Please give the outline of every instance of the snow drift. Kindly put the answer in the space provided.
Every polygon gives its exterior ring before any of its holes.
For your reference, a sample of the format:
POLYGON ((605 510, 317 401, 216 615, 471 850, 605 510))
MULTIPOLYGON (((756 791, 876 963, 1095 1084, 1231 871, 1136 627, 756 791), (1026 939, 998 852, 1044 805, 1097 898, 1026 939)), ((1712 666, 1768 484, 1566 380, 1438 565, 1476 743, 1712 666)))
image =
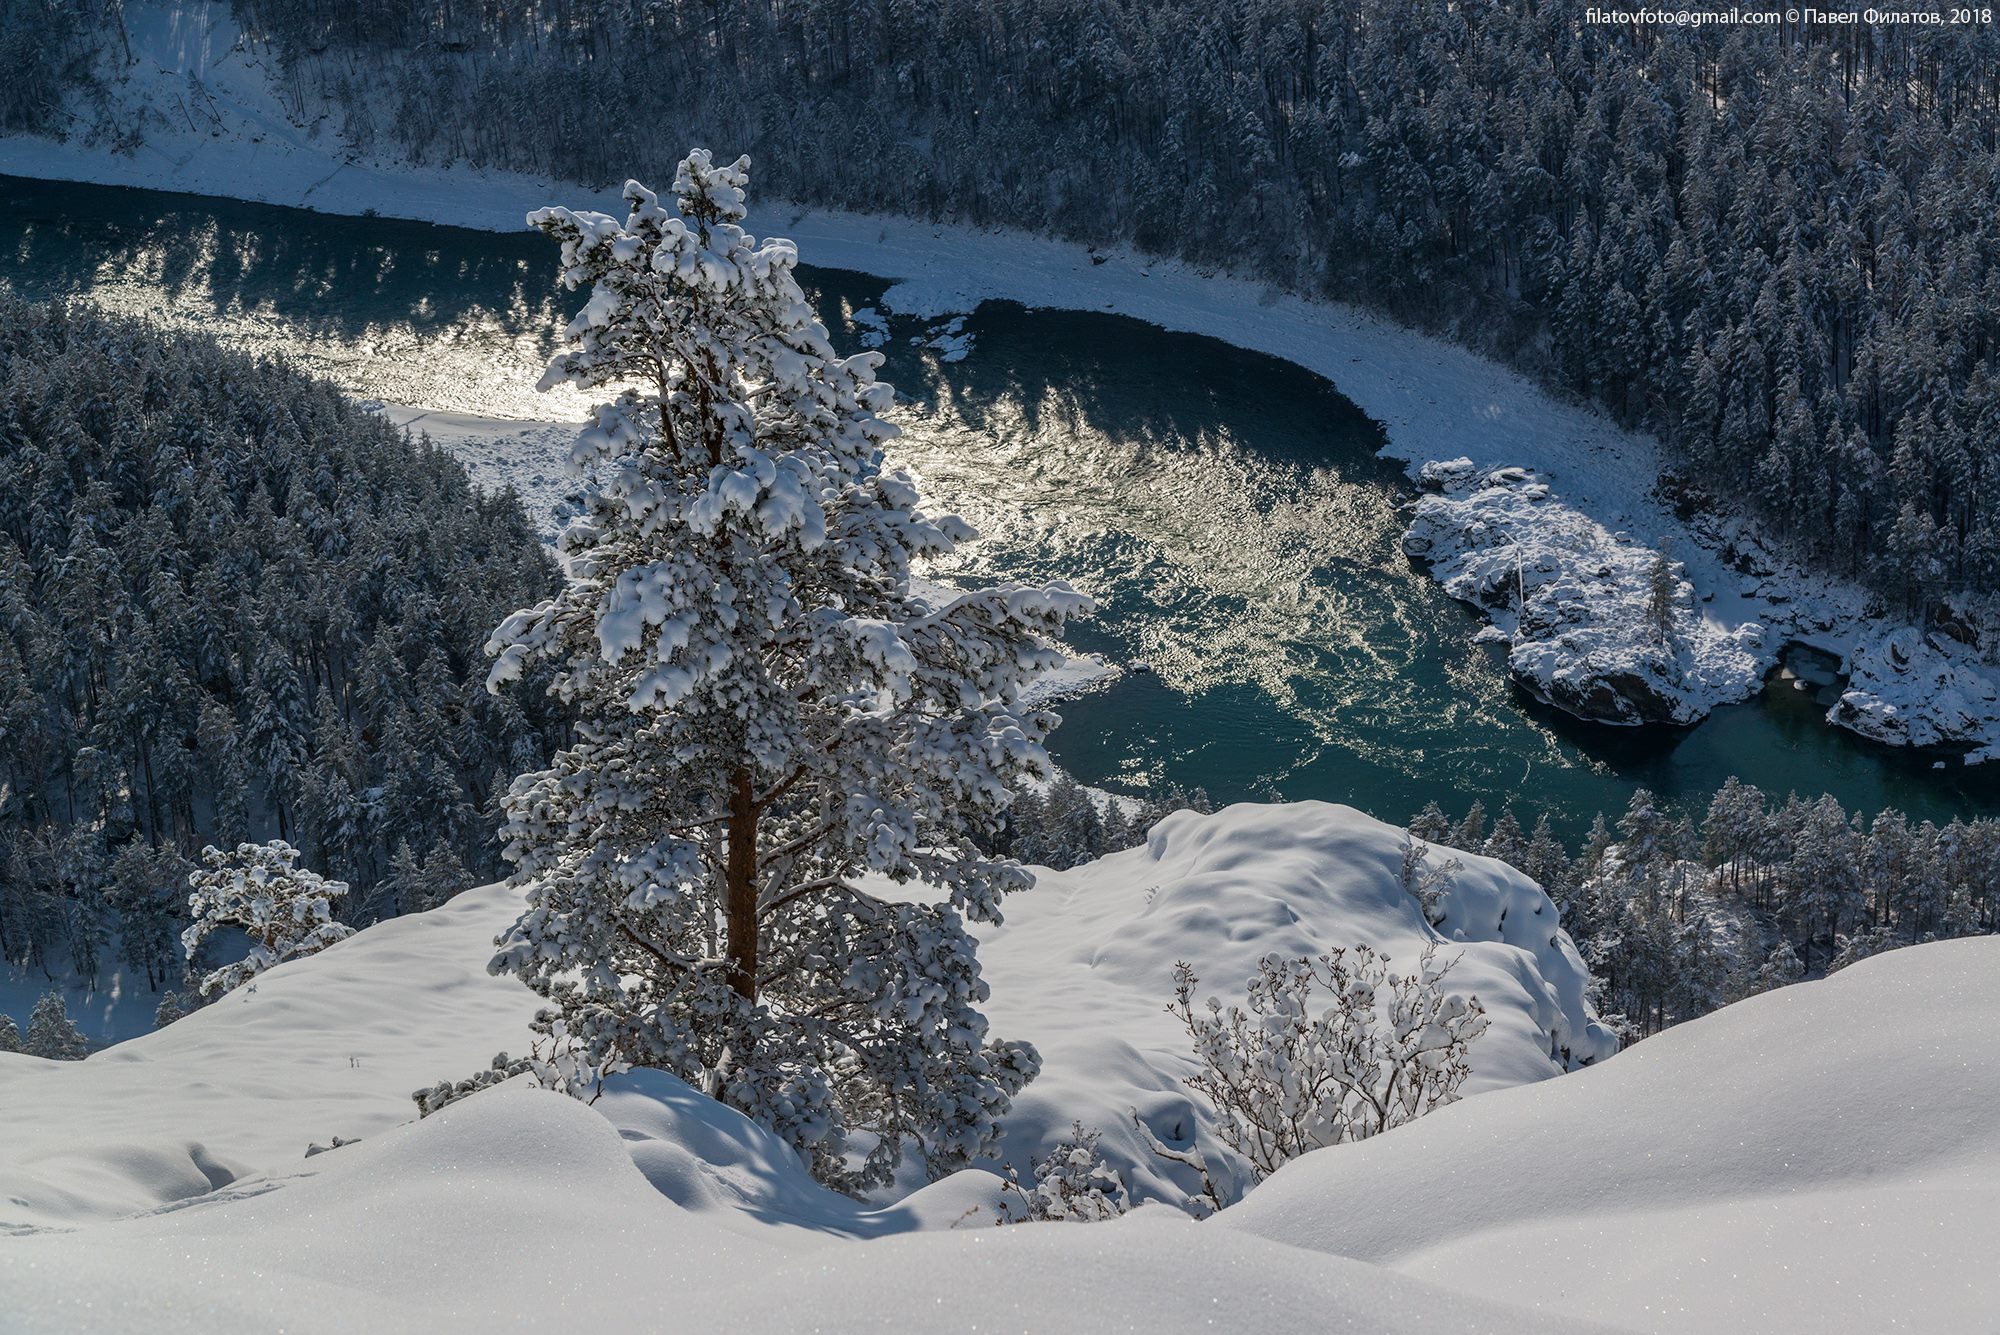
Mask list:
POLYGON ((964 1228, 861 1244, 771 1230, 760 1238, 716 1226, 716 1211, 676 1205, 635 1172, 617 1132, 591 1109, 557 1094, 501 1087, 422 1122, 313 1160, 314 1169, 167 1213, 0 1242, 0 1282, 11 1332, 87 1332, 374 1331, 574 1328, 763 1331, 1211 1330, 1219 1308, 1238 1330, 1475 1331, 1589 1330, 1453 1293, 1365 1264, 1208 1229, 1164 1209, 1093 1227, 964 1228))
POLYGON ((2000 940, 1978 938, 1905 948, 1865 960, 1828 979, 1761 995, 1648 1039, 1609 1063, 1544 1086, 1514 1089, 1451 1107, 1386 1137, 1294 1161, 1223 1218, 1227 1228, 1384 1264, 1493 1298, 1659 1331, 1991 1329, 2000 1304, 2000 1280, 1986 1256, 2000 1219, 2000 1148, 1992 1134, 2000 1084, 1990 1037, 2000 1028, 2000 940), (1329 1205, 1365 1200, 1365 1211, 1329 1205))

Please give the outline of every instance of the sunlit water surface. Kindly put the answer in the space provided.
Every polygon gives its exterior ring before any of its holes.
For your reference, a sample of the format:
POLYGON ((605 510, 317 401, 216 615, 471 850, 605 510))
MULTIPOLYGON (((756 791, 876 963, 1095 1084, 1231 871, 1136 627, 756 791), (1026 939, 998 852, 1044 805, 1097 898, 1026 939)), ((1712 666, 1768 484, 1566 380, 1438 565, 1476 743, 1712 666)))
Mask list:
MULTIPOLYGON (((1399 468, 1376 457, 1381 432, 1325 380, 1282 361, 1118 317, 988 304, 953 328, 972 337, 970 355, 950 361, 952 328, 880 314, 881 280, 810 268, 803 276, 843 348, 881 339, 904 430, 895 453, 920 476, 932 505, 962 512, 985 536, 940 575, 962 582, 1065 578, 1101 600, 1102 614, 1070 636, 1077 646, 1151 667, 1065 705, 1055 752, 1081 778, 1140 790, 1172 780, 1225 800, 1280 794, 1345 801, 1399 821, 1435 796, 1455 812, 1472 799, 1550 813, 1573 836, 1596 810, 1620 810, 1637 784, 1698 803, 1731 772, 1773 790, 1830 791, 1865 812, 1890 803, 1931 818, 2000 809, 2000 777, 1872 746, 1823 725, 1824 704, 1787 682, 1690 730, 1612 730, 1580 724, 1538 706, 1508 685, 1499 651, 1469 643, 1478 621, 1409 565, 1396 546, 1408 488, 1399 468)), ((0 178, 0 279, 29 297, 78 296, 290 359, 368 398, 496 417, 575 419, 586 405, 568 392, 538 396, 532 387, 576 296, 555 287, 553 245, 535 234, 498 235, 383 219, 339 217, 194 197, 0 178)))

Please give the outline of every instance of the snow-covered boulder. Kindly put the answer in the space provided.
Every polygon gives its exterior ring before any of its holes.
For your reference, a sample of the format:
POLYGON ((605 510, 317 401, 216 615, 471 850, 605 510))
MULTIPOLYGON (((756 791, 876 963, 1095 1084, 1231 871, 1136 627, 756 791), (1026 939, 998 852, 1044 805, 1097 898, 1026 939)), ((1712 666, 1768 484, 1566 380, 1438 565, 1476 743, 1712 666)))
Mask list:
POLYGON ((1521 873, 1500 861, 1444 849, 1431 851, 1430 866, 1459 861, 1434 929, 1401 881, 1404 832, 1346 806, 1308 802, 1272 805, 1240 804, 1208 816, 1182 811, 1158 823, 1144 845, 1065 872, 1040 871, 1035 888, 1009 900, 1004 927, 981 929, 981 960, 993 995, 986 1006, 996 1032, 1035 1043, 1044 1058, 1044 1071, 1015 1101, 1002 1151, 1020 1166, 1049 1151, 1076 1119, 1103 1132, 1102 1152, 1143 1199, 1179 1200, 1199 1185, 1153 1155, 1128 1117, 1134 1107, 1158 1136, 1182 1144, 1196 1127, 1209 1128, 1209 1110, 1182 1082, 1195 1070, 1188 1037, 1166 1010, 1175 961, 1188 961, 1201 980, 1198 995, 1240 1000, 1257 960, 1270 953, 1296 957, 1364 943, 1412 965, 1427 942, 1440 941, 1443 958, 1458 958, 1449 985, 1479 998, 1493 1024, 1473 1046, 1467 1095, 1548 1078, 1573 1065, 1602 1060, 1617 1048, 1585 1000, 1588 974, 1547 896, 1521 873))
POLYGON ((2000 677, 1967 646, 1942 635, 1905 626, 1862 641, 1849 653, 1849 675, 1844 692, 1828 713, 1829 721, 1881 742, 1915 747, 1985 743, 2000 734, 2000 677))
POLYGON ((1582 718, 1612 724, 1693 724, 1715 707, 1754 696, 1771 661, 1757 623, 1727 625, 1705 615, 1676 564, 1667 562, 1671 626, 1663 639, 1653 604, 1662 555, 1562 502, 1543 478, 1520 467, 1481 471, 1464 458, 1425 464, 1418 475, 1427 492, 1414 502, 1403 545, 1452 596, 1479 609, 1511 644, 1508 666, 1514 679, 1537 697, 1582 718))

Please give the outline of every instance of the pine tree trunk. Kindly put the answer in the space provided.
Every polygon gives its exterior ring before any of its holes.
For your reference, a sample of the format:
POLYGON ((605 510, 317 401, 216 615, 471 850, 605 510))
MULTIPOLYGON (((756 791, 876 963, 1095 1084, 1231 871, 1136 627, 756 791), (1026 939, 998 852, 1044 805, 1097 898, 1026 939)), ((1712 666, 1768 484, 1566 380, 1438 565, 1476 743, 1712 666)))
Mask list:
POLYGON ((726 870, 727 957, 732 987, 744 999, 755 1002, 758 961, 758 928, 756 871, 756 830, 757 816, 751 775, 747 766, 741 766, 732 775, 726 870))

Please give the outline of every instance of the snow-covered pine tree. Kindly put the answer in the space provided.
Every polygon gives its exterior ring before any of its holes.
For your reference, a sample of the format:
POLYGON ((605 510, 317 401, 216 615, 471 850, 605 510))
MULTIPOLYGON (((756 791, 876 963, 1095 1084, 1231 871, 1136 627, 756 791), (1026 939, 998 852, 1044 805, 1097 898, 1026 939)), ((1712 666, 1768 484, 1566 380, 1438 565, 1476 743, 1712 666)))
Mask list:
POLYGON ((7 1013, 0 1013, 0 1052, 18 1053, 23 1051, 21 1035, 15 1021, 7 1013))
POLYGON ((31 1055, 53 1060, 81 1060, 89 1053, 89 1043, 70 1017, 62 992, 52 990, 44 994, 36 1003, 31 1012, 21 1049, 31 1055))
POLYGON ((820 1180, 849 1191, 885 1184, 910 1145, 936 1175, 994 1150, 1000 1116, 1039 1065, 1032 1047, 990 1039, 978 1005, 988 995, 962 917, 997 922, 1003 895, 1030 881, 1017 863, 984 857, 1017 780, 1050 774, 1042 741, 1056 719, 1021 706, 1022 687, 1060 657, 1047 643, 1089 601, 1064 586, 986 588, 931 607, 910 595, 911 565, 975 535, 961 519, 923 513, 911 478, 884 465, 891 388, 875 380, 879 354, 838 357, 794 279, 795 247, 743 231, 747 159, 723 166, 696 150, 679 165, 673 209, 636 182, 627 185, 628 218, 545 208, 530 220, 561 243, 564 284, 592 290, 542 383, 626 387, 580 436, 573 461, 596 474, 583 513, 562 536, 563 592, 506 620, 489 643, 496 689, 538 658, 554 663, 553 691, 578 710, 577 742, 510 789, 503 838, 529 904, 490 967, 517 974, 550 1002, 539 1023, 573 1089, 624 1063, 668 1069, 765 1124, 804 1154, 820 1180), (879 894, 861 884, 866 875, 940 889, 941 899, 879 894))
POLYGON ((1409 833, 1413 839, 1432 844, 1443 844, 1450 838, 1452 831, 1451 821, 1436 800, 1432 800, 1409 823, 1409 833))
POLYGON ((209 973, 199 983, 200 995, 207 998, 232 989, 279 963, 315 953, 352 935, 352 928, 333 919, 331 902, 348 894, 348 886, 296 865, 299 851, 281 839, 265 844, 241 844, 232 852, 211 846, 202 852, 206 869, 189 875, 191 924, 182 934, 182 945, 191 964, 204 941, 220 927, 239 927, 251 940, 248 956, 209 973))

